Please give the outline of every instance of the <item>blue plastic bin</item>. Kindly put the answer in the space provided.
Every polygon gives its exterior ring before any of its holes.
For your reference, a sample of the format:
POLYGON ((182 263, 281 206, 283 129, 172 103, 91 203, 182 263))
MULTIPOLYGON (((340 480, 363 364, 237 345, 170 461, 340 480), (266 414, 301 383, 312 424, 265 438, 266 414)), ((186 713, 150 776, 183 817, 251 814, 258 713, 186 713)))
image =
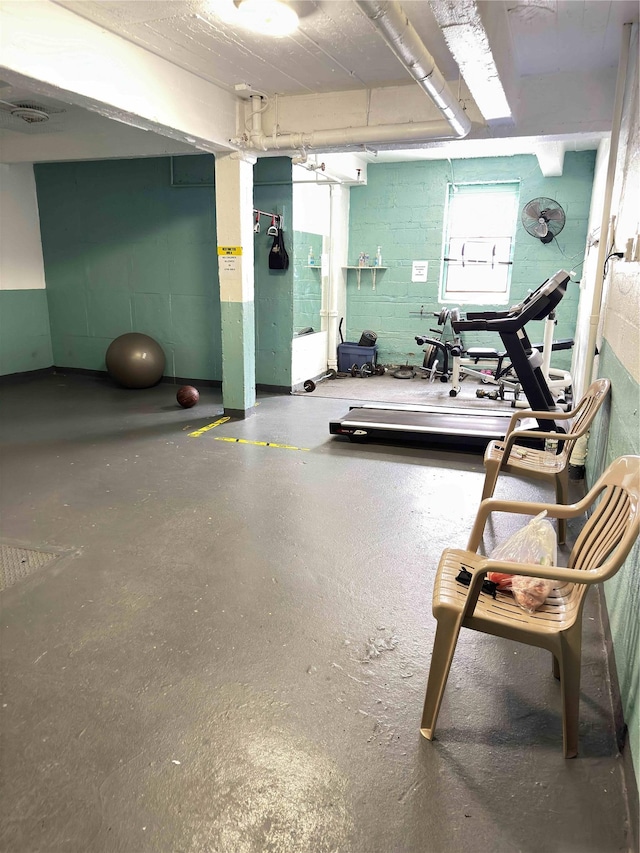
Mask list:
POLYGON ((368 362, 372 363, 375 366, 377 362, 377 352, 378 348, 377 344, 373 346, 361 346, 357 343, 353 342, 345 342, 338 345, 338 370, 341 372, 348 372, 354 364, 359 367, 368 362))

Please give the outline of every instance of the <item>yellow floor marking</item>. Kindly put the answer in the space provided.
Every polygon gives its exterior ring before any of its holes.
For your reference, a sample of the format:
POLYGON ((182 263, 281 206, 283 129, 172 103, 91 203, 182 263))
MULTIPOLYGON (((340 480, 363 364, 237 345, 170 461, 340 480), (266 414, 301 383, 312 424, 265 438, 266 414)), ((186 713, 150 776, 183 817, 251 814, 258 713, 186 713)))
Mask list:
POLYGON ((198 437, 208 431, 220 425, 225 423, 230 420, 230 417, 223 417, 216 421, 188 434, 190 438, 191 437, 198 437))
POLYGON ((236 443, 268 447, 273 447, 281 449, 288 449, 308 452, 311 448, 306 448, 270 442, 260 441, 255 441, 238 438, 216 436, 215 440, 228 442, 231 443, 236 443))

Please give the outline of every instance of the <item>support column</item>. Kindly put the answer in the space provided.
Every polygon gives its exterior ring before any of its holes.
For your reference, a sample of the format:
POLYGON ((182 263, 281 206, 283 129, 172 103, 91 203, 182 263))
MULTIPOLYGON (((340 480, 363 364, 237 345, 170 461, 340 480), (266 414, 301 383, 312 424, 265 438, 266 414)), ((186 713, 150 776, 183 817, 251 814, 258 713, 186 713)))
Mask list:
POLYGON ((235 152, 228 154, 217 154, 215 160, 216 209, 219 281, 220 285, 222 361, 222 390, 224 414, 233 417, 244 418, 251 414, 255 404, 255 333, 253 213, 253 158, 235 152))

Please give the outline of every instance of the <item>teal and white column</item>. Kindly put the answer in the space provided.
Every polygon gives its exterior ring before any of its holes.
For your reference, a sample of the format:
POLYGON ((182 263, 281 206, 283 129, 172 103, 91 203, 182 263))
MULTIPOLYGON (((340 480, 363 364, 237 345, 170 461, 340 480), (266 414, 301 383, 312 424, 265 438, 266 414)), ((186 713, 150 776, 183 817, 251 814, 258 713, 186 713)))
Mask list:
POLYGON ((254 276, 253 195, 253 165, 256 159, 237 152, 215 156, 217 237, 221 314, 222 372, 222 394, 225 415, 242 418, 249 416, 255 405, 255 331, 254 276))

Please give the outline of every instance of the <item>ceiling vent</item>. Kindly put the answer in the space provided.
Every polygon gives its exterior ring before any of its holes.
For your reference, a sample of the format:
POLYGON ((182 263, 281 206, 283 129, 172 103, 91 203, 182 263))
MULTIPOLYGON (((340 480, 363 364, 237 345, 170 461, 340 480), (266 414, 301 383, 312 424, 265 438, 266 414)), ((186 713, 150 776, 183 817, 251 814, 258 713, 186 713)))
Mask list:
POLYGON ((64 113, 65 109, 32 101, 22 101, 11 102, 0 99, 0 128, 21 132, 50 132, 56 129, 55 127, 44 127, 49 121, 51 117, 64 113))

